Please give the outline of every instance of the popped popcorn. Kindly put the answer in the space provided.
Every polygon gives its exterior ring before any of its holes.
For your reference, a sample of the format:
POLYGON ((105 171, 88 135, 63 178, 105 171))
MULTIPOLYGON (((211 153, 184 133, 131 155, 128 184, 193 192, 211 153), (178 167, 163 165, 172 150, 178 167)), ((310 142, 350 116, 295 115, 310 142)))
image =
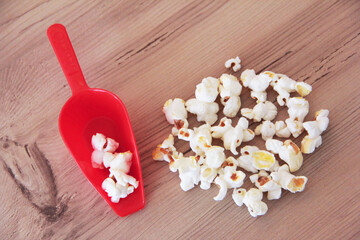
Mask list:
POLYGON ((254 134, 252 134, 252 130, 248 129, 248 122, 245 118, 241 117, 235 127, 232 127, 231 122, 232 124, 232 120, 225 117, 220 120, 220 122, 218 126, 211 127, 211 133, 214 138, 221 138, 224 144, 224 148, 227 150, 231 150, 233 154, 237 155, 238 153, 236 150, 237 147, 241 145, 241 144, 244 139, 244 135, 246 135, 246 141, 251 141, 254 136, 254 134))
POLYGON ((190 142, 190 146, 193 152, 194 152, 198 155, 204 155, 204 154, 211 145, 212 141, 212 139, 210 131, 210 125, 208 124, 204 124, 197 128, 194 128, 194 130, 188 129, 183 129, 185 128, 180 129, 179 133, 178 138, 190 142))
POLYGON ((247 108, 242 108, 240 113, 244 116, 249 119, 253 119, 255 123, 256 122, 260 122, 262 119, 271 121, 272 120, 276 117, 277 113, 277 109, 275 105, 271 102, 270 101, 266 101, 264 102, 260 102, 255 105, 253 109, 247 108))
POLYGON ((246 192, 247 191, 243 188, 238 188, 240 189, 234 189, 233 191, 232 198, 236 204, 238 206, 242 206, 243 204, 243 200, 245 196, 246 192))
POLYGON ((211 146, 205 153, 205 164, 211 168, 218 168, 222 165, 225 160, 225 157, 224 148, 217 146, 211 146))
POLYGON ((114 168, 122 170, 124 173, 128 173, 130 170, 132 157, 132 153, 129 151, 122 153, 112 153, 108 152, 104 153, 103 159, 103 163, 106 168, 114 168))
POLYGON ((304 131, 303 124, 302 122, 297 120, 293 120, 289 118, 285 120, 287 127, 287 128, 293 136, 294 137, 296 138, 301 135, 302 132, 304 131))
POLYGON ((204 102, 210 103, 215 101, 219 93, 219 89, 218 91, 219 85, 219 80, 215 78, 211 77, 206 77, 208 78, 204 78, 201 83, 196 86, 195 96, 197 100, 204 102))
POLYGON ((238 161, 238 165, 242 168, 250 172, 254 173, 258 172, 258 168, 257 170, 253 165, 253 160, 252 153, 259 151, 259 148, 255 146, 246 146, 242 148, 241 149, 241 156, 237 159, 238 161))
POLYGON ((219 90, 220 92, 221 102, 224 107, 223 112, 225 116, 230 117, 235 117, 239 110, 241 106, 241 101, 239 95, 241 94, 242 88, 242 87, 238 80, 235 76, 228 74, 222 74, 220 78, 219 77, 220 85, 219 90))
POLYGON ((114 177, 117 183, 123 186, 128 186, 129 184, 133 186, 136 189, 138 186, 139 182, 133 177, 129 175, 128 175, 121 170, 119 169, 113 168, 111 168, 109 169, 110 173, 109 177, 111 178, 114 177))
POLYGON ((110 168, 110 173, 109 177, 104 180, 102 184, 102 188, 107 192, 109 197, 111 197, 111 201, 115 203, 118 203, 121 198, 125 198, 126 197, 133 192, 138 186, 138 180, 137 182, 135 178, 126 174, 120 170, 118 169, 114 169, 110 168))
POLYGON ((103 157, 105 152, 110 152, 112 153, 118 148, 119 144, 114 139, 105 137, 104 135, 100 133, 96 133, 96 134, 92 136, 91 143, 94 150, 92 153, 91 157, 92 167, 97 168, 103 169, 104 167, 102 161, 103 163, 103 157))
POLYGON ((302 82, 297 82, 294 80, 283 74, 275 74, 275 76, 272 80, 270 84, 273 88, 279 95, 277 97, 277 101, 280 106, 284 106, 288 101, 290 96, 290 93, 296 91, 303 97, 307 95, 311 92, 312 89, 310 85, 306 83, 302 82))
POLYGON ((225 67, 228 68, 232 68, 234 72, 238 72, 236 71, 240 70, 241 66, 240 64, 241 62, 240 58, 237 56, 236 58, 232 58, 226 61, 225 63, 225 67))
POLYGON ((247 69, 241 74, 241 78, 240 78, 243 83, 244 86, 250 88, 251 90, 251 97, 255 99, 259 102, 265 102, 267 97, 266 89, 267 89, 271 81, 271 77, 267 74, 263 73, 261 73, 258 75, 256 75, 254 70, 251 70, 247 69))
POLYGON ((239 187, 243 185, 243 181, 246 175, 241 171, 226 171, 218 176, 215 180, 215 185, 216 183, 219 187, 219 191, 217 195, 214 198, 215 201, 219 201, 223 200, 226 195, 228 187, 229 188, 235 188, 239 187))
POLYGON ((255 185, 260 191, 264 192, 268 192, 267 196, 268 200, 280 199, 281 195, 281 187, 278 183, 274 181, 270 175, 265 171, 264 170, 260 170, 258 174, 251 175, 250 178, 251 182, 255 184, 255 185))
POLYGON ((296 120, 300 122, 303 122, 305 118, 309 111, 309 104, 307 100, 301 97, 294 97, 289 99, 287 102, 287 103, 289 118, 292 120, 296 120))
POLYGON ((267 120, 262 123, 263 124, 258 125, 255 129, 255 134, 257 135, 261 135, 263 140, 267 141, 265 140, 269 139, 274 137, 276 131, 275 126, 275 124, 268 120, 267 120))
POLYGON ((102 189, 107 192, 108 196, 111 197, 111 201, 115 203, 118 203, 121 198, 125 198, 125 197, 133 192, 135 188, 131 185, 124 186, 115 182, 113 178, 107 178, 103 181, 102 185, 102 189))
POLYGON ((271 153, 267 151, 261 150, 255 146, 246 146, 241 149, 241 155, 238 159, 238 162, 239 166, 246 170, 250 172, 257 173, 259 169, 260 170, 268 170, 268 171, 272 170, 275 165, 277 164, 277 160, 276 160, 274 155, 271 153))
POLYGON ((221 98, 220 100, 221 102, 224 107, 223 112, 225 116, 230 117, 235 117, 237 114, 241 106, 241 101, 239 96, 228 96, 230 97, 221 98))
POLYGON ((266 214, 268 208, 265 202, 261 201, 263 197, 263 193, 258 189, 254 188, 251 188, 246 192, 244 197, 243 199, 243 203, 246 205, 251 216, 255 217, 266 214))
POLYGON ((275 132, 276 136, 284 138, 289 138, 291 134, 291 133, 284 121, 276 121, 275 124, 275 132))
POLYGON ((305 154, 309 154, 314 152, 316 148, 318 148, 322 143, 322 137, 320 136, 314 137, 316 138, 310 138, 308 135, 304 137, 301 142, 301 152, 303 152, 305 154))
POLYGON ((183 157, 181 153, 179 158, 174 164, 173 169, 179 171, 179 177, 181 181, 180 185, 183 191, 187 191, 191 189, 196 185, 198 185, 198 184, 200 180, 200 165, 198 162, 197 158, 194 156, 187 157, 183 157))
POLYGON ((217 169, 208 167, 206 164, 203 164, 200 168, 200 179, 201 183, 200 184, 200 188, 206 190, 210 188, 211 184, 214 180, 217 175, 218 172, 217 169))
POLYGON ((211 125, 212 124, 216 122, 217 118, 217 112, 219 111, 219 107, 217 103, 213 102, 209 103, 205 102, 203 102, 194 98, 187 100, 186 104, 186 108, 189 112, 194 114, 197 115, 197 121, 201 122, 202 121, 203 121, 211 125))
MULTIPOLYGON (((117 203, 119 202, 121 198, 125 198, 135 190, 138 186, 139 182, 133 177, 127 174, 130 170, 132 157, 132 153, 129 151, 121 153, 116 153, 115 151, 119 145, 115 140, 110 138, 106 138, 103 134, 98 133, 93 135, 91 141, 94 150, 91 157, 92 163, 93 168, 109 168, 110 173, 108 178, 105 179, 102 184, 102 189, 106 191, 112 202, 117 203)), ((169 145, 169 140, 165 143, 169 145)), ((170 141, 171 144, 171 138, 170 141)))
POLYGON ((304 190, 308 179, 304 176, 295 176, 289 172, 289 168, 288 165, 284 164, 276 172, 272 172, 270 175, 273 179, 276 182, 281 185, 282 188, 289 191, 293 193, 300 192, 304 190))
POLYGON ((326 130, 329 124, 329 120, 328 116, 329 112, 328 110, 320 110, 315 113, 315 121, 311 121, 305 122, 304 121, 303 126, 308 133, 308 135, 304 137, 301 143, 301 150, 302 152, 307 154, 311 153, 315 151, 315 148, 319 147, 322 143, 322 138, 321 136, 322 132, 326 130))
POLYGON ((166 101, 162 109, 168 122, 174 126, 172 129, 172 134, 176 137, 180 128, 187 128, 189 124, 188 125, 187 116, 187 112, 185 106, 185 101, 179 98, 175 98, 174 100, 170 99, 166 101))
POLYGON ((266 149, 276 154, 279 154, 279 157, 289 165, 291 173, 292 172, 294 172, 298 170, 302 165, 303 161, 303 157, 301 152, 299 148, 295 143, 290 140, 286 140, 286 141, 282 143, 281 141, 273 139, 269 139, 267 140, 266 141, 266 149))
POLYGON ((187 119, 187 112, 185 106, 185 101, 179 98, 175 98, 174 100, 170 99, 166 101, 162 109, 165 115, 167 120, 169 123, 175 125, 174 120, 182 120, 187 119))
MULTIPOLYGON (((234 202, 239 206, 246 205, 250 214, 254 217, 265 214, 269 207, 262 201, 263 192, 267 192, 267 200, 280 199, 283 189, 293 192, 303 191, 307 182, 307 178, 303 176, 295 176, 290 173, 298 170, 303 164, 303 153, 312 153, 322 142, 321 134, 329 125, 328 110, 320 110, 315 115, 315 121, 303 122, 309 111, 309 102, 303 98, 312 91, 312 87, 304 82, 298 82, 283 74, 265 71, 257 75, 253 69, 246 69, 242 73, 240 78, 242 85, 235 76, 228 74, 222 74, 218 79, 211 77, 204 78, 201 83, 196 86, 195 97, 182 103, 180 112, 189 112, 197 115, 197 120, 206 122, 200 128, 189 129, 187 116, 172 117, 172 134, 159 145, 153 153, 153 159, 169 161, 169 169, 174 172, 179 171, 180 185, 183 190, 187 191, 197 185, 202 189, 208 190, 213 182, 219 187, 219 191, 213 200, 219 201, 224 199, 229 188, 234 188, 232 195, 234 202), (242 116, 235 127, 233 127, 231 118, 236 116, 241 106, 240 94, 242 90, 242 86, 250 88, 252 98, 258 103, 252 108, 244 108, 240 111, 242 116), (271 102, 267 100, 267 89, 269 85, 278 93, 277 101, 280 106, 288 106, 289 119, 272 122, 277 115, 277 107, 271 102), (230 150, 233 155, 238 155, 237 149, 244 142, 251 141, 255 135, 260 135, 265 142, 266 150, 261 150, 255 146, 245 146, 240 149, 241 155, 236 159, 232 156, 226 157, 224 150, 230 150), (189 142, 191 150, 197 155, 185 157, 174 148, 174 136, 189 142), (284 138, 297 137, 305 130, 309 134, 302 139, 301 149, 291 140, 280 141, 272 138, 275 136, 284 138), (241 187, 246 176, 238 167, 253 173, 249 180, 258 188, 252 188, 247 191, 241 187), (220 120, 218 126, 210 126, 217 121, 219 106, 215 101, 220 94, 220 100, 225 117, 220 120), (260 123, 253 132, 249 127, 248 118, 260 123), (212 145, 212 138, 220 138, 223 143, 223 147, 212 145), (277 154, 286 164, 281 166, 273 154, 277 154), (292 92, 297 92, 302 97, 290 97, 292 92)), ((123 161, 119 162, 115 161, 118 154, 94 152, 94 157, 107 159, 104 162, 105 166, 117 165, 126 167, 123 161)), ((241 68, 239 57, 227 60, 225 66, 236 72, 241 68)), ((114 187, 117 183, 111 180, 107 182, 109 192, 117 198, 119 191, 114 187)), ((169 105, 168 113, 171 117, 181 115, 169 105)), ((99 144, 100 148, 104 145, 99 137, 99 144)), ((129 188, 131 192, 131 183, 129 188)))
POLYGON ((224 199, 226 195, 227 191, 227 185, 225 181, 221 178, 217 177, 214 182, 215 182, 216 186, 217 184, 219 188, 219 191, 217 195, 213 198, 216 201, 220 201, 224 199))
POLYGON ((174 155, 177 156, 178 154, 175 147, 174 146, 174 138, 172 134, 168 134, 170 135, 163 141, 163 143, 158 145, 154 151, 153 150, 152 156, 154 160, 163 161, 165 161, 169 163, 174 162, 174 155))
POLYGON ((242 87, 236 76, 234 76, 229 74, 222 74, 219 79, 220 83, 219 90, 221 99, 222 98, 223 98, 231 96, 238 96, 241 94, 242 88, 242 87))

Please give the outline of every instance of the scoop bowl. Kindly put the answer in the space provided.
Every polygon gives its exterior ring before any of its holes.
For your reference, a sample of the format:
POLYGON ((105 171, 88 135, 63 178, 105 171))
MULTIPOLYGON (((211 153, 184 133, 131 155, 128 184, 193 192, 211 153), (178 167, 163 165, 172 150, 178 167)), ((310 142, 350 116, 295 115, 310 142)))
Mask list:
POLYGON ((104 199, 119 216, 126 216, 143 208, 145 204, 144 190, 141 169, 140 160, 136 143, 132 128, 128 114, 124 104, 116 95, 106 90, 88 87, 84 78, 74 51, 65 28, 62 24, 54 24, 48 28, 47 34, 72 91, 72 96, 65 104, 62 109, 59 118, 59 128, 62 139, 80 168, 89 181, 104 199), (112 138, 119 143, 119 147, 115 152, 124 152, 130 150, 133 154, 132 163, 129 175, 135 177, 139 182, 139 186, 133 193, 122 199, 117 203, 113 203, 101 186, 103 181, 109 176, 109 169, 103 169, 93 168, 91 162, 91 156, 93 149, 91 143, 91 136, 97 133, 101 133, 108 137, 112 138))

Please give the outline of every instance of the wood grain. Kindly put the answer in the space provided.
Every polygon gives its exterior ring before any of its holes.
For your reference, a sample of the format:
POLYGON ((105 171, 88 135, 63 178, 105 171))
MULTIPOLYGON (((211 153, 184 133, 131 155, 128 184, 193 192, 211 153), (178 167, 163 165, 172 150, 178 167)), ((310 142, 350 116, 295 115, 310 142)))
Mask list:
MULTIPOLYGON (((359 154, 360 142, 360 87, 359 83, 360 67, 360 1, 355 1, 173 1, 14 1, 0 1, 0 119, 0 180, 3 185, 0 189, 1 239, 209 239, 360 239, 360 219, 359 154), (212 198, 218 192, 214 185, 208 192, 197 188, 187 192, 180 190, 178 175, 170 172, 166 163, 152 161, 151 152, 169 133, 171 128, 166 122, 160 108, 167 99, 177 97, 187 99, 194 96, 195 85, 207 76, 217 77, 227 71, 223 64, 229 58, 239 55, 244 69, 253 68, 257 71, 268 70, 284 73, 295 79, 307 82, 313 86, 313 91, 308 97, 311 111, 306 119, 311 119, 316 110, 326 108, 330 110, 330 126, 323 136, 323 144, 313 155, 306 155, 300 174, 306 175, 309 179, 305 192, 298 194, 285 193, 279 201, 267 201, 269 208, 267 215, 253 219, 244 207, 239 208, 233 203, 230 194, 221 202, 215 202, 212 198), (89 184, 65 147, 58 132, 57 119, 62 105, 72 95, 46 36, 46 29, 57 21, 66 26, 89 86, 107 89, 118 95, 126 105, 132 122, 142 162, 146 199, 146 205, 143 210, 124 218, 118 217, 89 184)), ((254 102, 246 90, 242 99, 242 107, 254 106, 254 102)), ((176 144, 182 152, 190 150, 186 142, 176 144)), ((279 119, 286 117, 286 108, 279 111, 279 119)), ((270 93, 269 98, 274 101, 275 95, 270 93)), ((195 123, 193 115, 189 123, 195 123)), ((254 144, 264 144, 257 140, 254 144)), ((244 186, 251 187, 248 181, 244 186)))

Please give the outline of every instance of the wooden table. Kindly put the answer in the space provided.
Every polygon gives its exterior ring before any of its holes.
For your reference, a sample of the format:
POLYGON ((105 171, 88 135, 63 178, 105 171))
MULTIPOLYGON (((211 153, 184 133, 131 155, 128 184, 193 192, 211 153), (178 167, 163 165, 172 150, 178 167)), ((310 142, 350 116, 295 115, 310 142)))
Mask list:
MULTIPOLYGON (((360 218, 359 205, 360 93, 359 75, 360 71, 360 1, 165 1, 25 1, 15 0, 0 2, 0 73, 1 89, 0 118, 1 206, 0 230, 2 239, 193 239, 360 239, 360 218), (185 193, 180 188, 178 175, 169 171, 166 163, 152 161, 151 152, 170 132, 171 128, 165 120, 160 108, 167 99, 177 97, 187 99, 194 96, 195 85, 208 75, 216 77, 231 71, 224 68, 224 62, 234 56, 241 56, 243 69, 253 68, 258 72, 265 69, 286 74, 294 79, 313 85, 313 91, 307 98, 311 104, 308 119, 312 119, 315 111, 325 108, 330 110, 330 127, 323 135, 323 145, 312 154, 305 156, 303 168, 296 174, 308 176, 309 180, 305 192, 294 194, 287 192, 278 201, 266 201, 270 209, 264 217, 252 218, 245 207, 236 207, 229 193, 221 203, 212 199, 219 189, 214 185, 208 192, 197 187, 185 193), (143 210, 124 218, 117 216, 84 177, 63 143, 58 131, 57 119, 62 106, 70 96, 71 92, 47 38, 46 29, 55 22, 63 23, 67 28, 89 86, 107 89, 118 95, 126 105, 132 122, 141 158, 147 204, 143 210)), ((255 105, 247 90, 242 96, 242 107, 255 105)), ((178 148, 183 151, 189 150, 188 142, 177 142, 178 148)), ((279 118, 286 118, 286 108, 279 111, 279 118)), ((303 135, 294 141, 299 144, 303 135)), ((252 185, 247 181, 244 186, 248 188, 252 185)), ((274 101, 275 93, 268 98, 274 101)), ((253 144, 263 144, 261 139, 253 144)), ((189 120, 194 123, 194 115, 189 120)))

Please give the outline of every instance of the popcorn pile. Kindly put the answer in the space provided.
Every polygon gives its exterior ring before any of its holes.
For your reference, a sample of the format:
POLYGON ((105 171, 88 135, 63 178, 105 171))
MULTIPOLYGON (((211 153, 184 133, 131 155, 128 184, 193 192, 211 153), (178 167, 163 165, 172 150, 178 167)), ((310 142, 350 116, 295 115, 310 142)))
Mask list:
MULTIPOLYGON (((316 112, 314 121, 303 122, 309 111, 309 104, 305 97, 312 91, 312 87, 304 82, 298 82, 283 74, 266 71, 257 75, 253 69, 243 71, 240 78, 242 86, 236 76, 228 74, 223 74, 218 78, 209 77, 205 78, 196 86, 195 97, 186 101, 178 98, 167 100, 162 109, 168 122, 173 125, 172 132, 153 152, 153 160, 167 161, 171 172, 179 171, 180 185, 183 191, 187 191, 200 184, 200 188, 206 190, 210 188, 212 183, 218 185, 219 191, 213 200, 218 201, 225 199, 228 189, 233 189, 232 196, 235 203, 239 206, 245 205, 250 213, 254 217, 265 214, 268 209, 267 204, 262 201, 263 193, 267 193, 267 200, 280 199, 283 189, 294 193, 303 191, 308 179, 304 176, 297 176, 292 173, 300 169, 303 163, 303 154, 313 153, 322 143, 321 134, 326 130, 329 124, 329 110, 321 110, 316 112), (276 101, 281 106, 287 106, 289 117, 284 121, 273 121, 277 115, 278 111, 274 103, 267 100, 267 90, 271 86, 278 94, 276 101), (251 89, 251 98, 255 99, 257 103, 252 109, 243 107, 240 111, 241 103, 240 96, 243 86, 251 89), (188 141, 191 149, 196 155, 187 157, 174 148, 174 136, 181 140, 188 141), (241 144, 251 141, 256 135, 260 135, 265 142, 266 150, 262 150, 255 146, 247 145, 238 150, 241 144), (191 129, 187 120, 188 112, 196 115, 199 122, 205 122, 205 124, 191 129), (276 136, 280 138, 299 137, 305 129, 308 134, 301 140, 301 149, 290 139, 283 141, 272 138, 276 136), (246 175, 242 170, 252 173, 249 178, 255 187, 248 190, 242 188, 246 175), (224 115, 217 126, 210 126, 218 120, 219 105, 215 102, 219 95, 224 115), (222 139, 223 147, 212 145, 212 138, 222 139), (260 123, 253 131, 249 127, 249 120, 260 123), (239 109, 242 116, 234 126, 231 119, 239 114, 239 109), (296 92, 302 97, 290 97, 292 92, 296 92), (225 156, 225 150, 229 150, 234 156, 225 156), (280 163, 273 154, 277 154, 284 163, 280 163)), ((237 72, 241 67, 240 58, 236 57, 225 62, 225 67, 237 72)))
POLYGON ((102 134, 98 133, 92 136, 91 142, 94 150, 91 157, 92 165, 95 168, 101 168, 99 169, 109 168, 110 173, 109 177, 104 180, 102 184, 102 188, 106 191, 112 202, 118 203, 120 199, 126 197, 133 192, 138 186, 139 182, 133 177, 128 175, 132 162, 132 153, 129 151, 121 153, 117 153, 115 152, 119 145, 114 139, 108 138, 102 134))

